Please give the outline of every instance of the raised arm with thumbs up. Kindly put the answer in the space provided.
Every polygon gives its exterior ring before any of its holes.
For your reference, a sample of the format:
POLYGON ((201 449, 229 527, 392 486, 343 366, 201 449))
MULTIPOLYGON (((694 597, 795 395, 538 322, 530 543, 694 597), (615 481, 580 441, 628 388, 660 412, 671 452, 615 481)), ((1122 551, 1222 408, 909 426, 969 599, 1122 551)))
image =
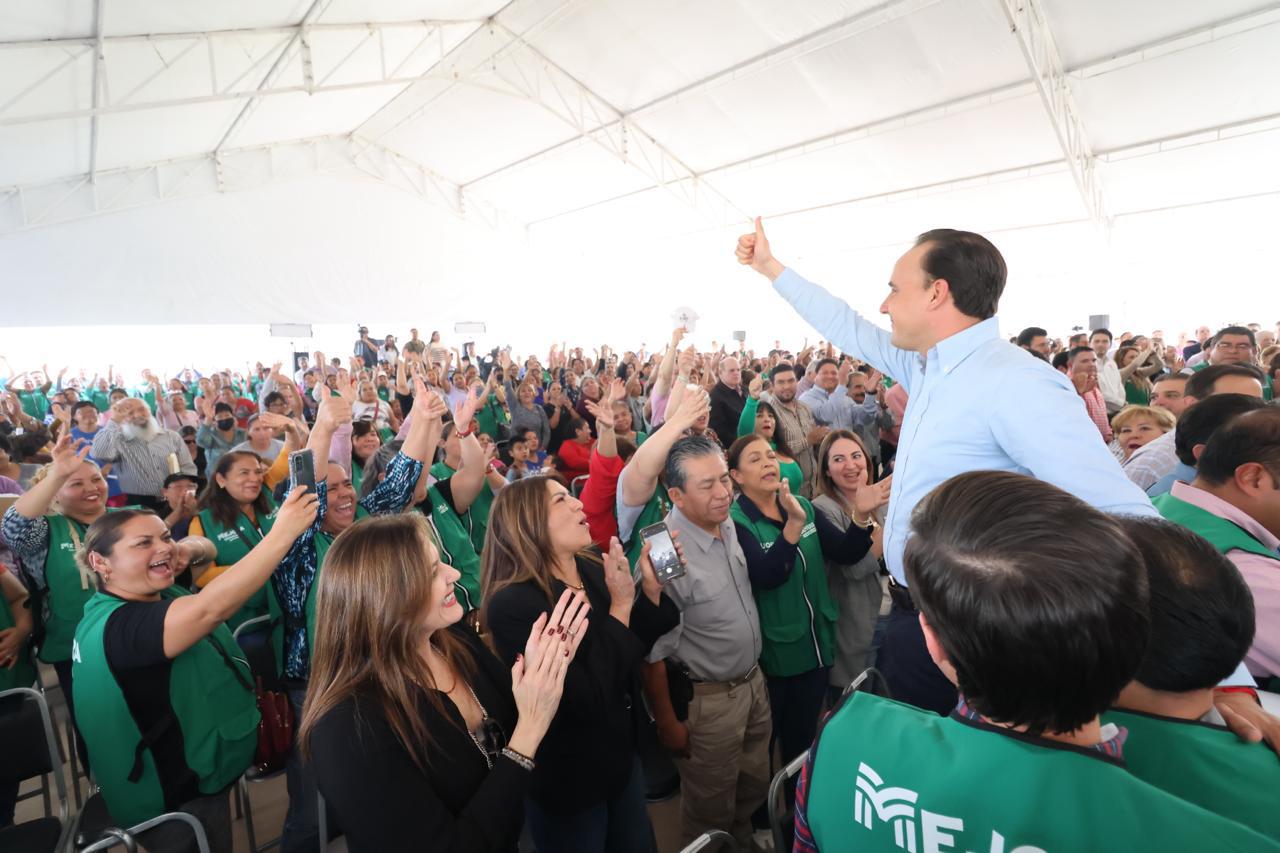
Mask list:
POLYGON ((773 281, 784 271, 785 267, 773 257, 769 242, 764 232, 760 216, 755 218, 755 232, 742 235, 739 239, 735 253, 740 263, 749 266, 773 281))

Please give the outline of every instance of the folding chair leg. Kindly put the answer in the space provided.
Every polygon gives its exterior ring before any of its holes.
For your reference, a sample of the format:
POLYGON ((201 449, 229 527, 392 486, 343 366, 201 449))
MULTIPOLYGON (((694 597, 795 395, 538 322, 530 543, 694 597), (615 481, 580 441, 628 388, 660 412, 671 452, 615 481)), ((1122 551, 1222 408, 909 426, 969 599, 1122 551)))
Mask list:
POLYGON ((253 812, 249 797, 247 784, 242 777, 237 784, 240 799, 242 803, 246 832, 250 853, 258 853, 258 849, 253 819, 253 812))
POLYGON ((243 812, 239 780, 233 790, 232 799, 235 810, 234 820, 240 820, 243 816, 243 812))
POLYGON ((77 811, 81 809, 83 805, 79 782, 81 775, 88 779, 87 771, 82 773, 79 767, 79 758, 76 746, 76 733, 68 712, 65 722, 65 729, 67 744, 67 753, 70 770, 69 779, 77 811))

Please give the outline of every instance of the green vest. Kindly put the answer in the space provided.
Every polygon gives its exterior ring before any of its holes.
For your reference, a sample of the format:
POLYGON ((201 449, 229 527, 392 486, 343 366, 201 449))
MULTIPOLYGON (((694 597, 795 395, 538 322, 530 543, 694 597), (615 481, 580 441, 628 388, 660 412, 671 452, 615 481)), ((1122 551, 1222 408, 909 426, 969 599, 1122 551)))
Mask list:
POLYGON ((30 391, 21 390, 16 392, 20 402, 22 410, 30 417, 43 422, 50 409, 49 401, 44 392, 38 389, 30 391))
MULTIPOLYGON (((316 570, 309 586, 304 604, 304 612, 308 662, 314 657, 317 595, 321 573, 327 552, 336 537, 320 529, 315 533, 314 540, 316 551, 316 570)), ((370 517, 370 513, 357 503, 353 522, 370 517)))
MULTIPOLYGON (((11 669, 0 667, 0 692, 19 687, 31 687, 36 679, 36 671, 31 655, 30 644, 26 643, 19 651, 17 661, 11 669)), ((16 626, 11 603, 0 597, 0 632, 16 626)))
POLYGON ((664 520, 671 509, 671 504, 663 486, 659 483, 654 493, 645 505, 635 523, 631 536, 625 544, 625 549, 633 574, 638 574, 638 562, 644 544, 640 533, 645 527, 655 524, 664 520))
POLYGON ((1063 853, 1071 851, 1277 851, 1280 847, 1256 832, 1157 789, 1100 757, 1067 746, 1060 748, 1013 734, 1004 734, 861 692, 851 694, 820 730, 808 779, 806 815, 814 840, 823 852, 956 850, 974 853, 1063 853))
POLYGON ((83 575, 74 557, 84 539, 88 526, 60 514, 45 515, 49 531, 49 544, 44 569, 47 588, 44 619, 44 638, 39 649, 39 659, 50 664, 68 660, 71 656, 73 640, 86 603, 96 593, 96 584, 91 572, 83 575))
MULTIPOLYGON (((488 526, 488 522, 492 504, 495 496, 486 479, 479 493, 466 512, 461 517, 477 554, 482 552, 488 526)), ((429 474, 439 481, 449 479, 457 471, 444 462, 437 462, 430 467, 429 474)))
POLYGON ((363 465, 353 457, 351 464, 351 480, 352 486, 358 496, 360 494, 363 477, 363 465))
MULTIPOLYGON (((807 499, 797 496, 806 513, 806 522, 801 535, 793 568, 788 578, 781 586, 768 590, 754 589, 763 640, 760 666, 768 676, 793 676, 832 664, 835 656, 835 625, 840 611, 829 593, 825 563, 814 519, 813 506, 807 499)), ((752 522, 736 500, 731 507, 730 516, 736 524, 748 530, 766 551, 781 535, 781 529, 765 517, 752 522)))
MULTIPOLYGON (((181 805, 166 798, 150 746, 164 731, 152 732, 149 739, 141 730, 105 657, 103 634, 109 615, 127 602, 101 592, 89 601, 76 636, 73 657, 73 694, 78 707, 85 709, 76 719, 89 751, 94 773, 112 817, 126 827, 148 819, 181 805)), ((225 625, 214 630, 171 662, 169 700, 171 713, 164 718, 166 727, 179 726, 186 765, 198 779, 201 794, 214 794, 230 786, 252 762, 256 746, 259 714, 249 668, 225 625)), ((172 586, 160 593, 163 598, 178 598, 190 593, 172 586)))
POLYGON ((1168 494, 1164 494, 1152 499, 1153 504, 1164 518, 1189 529, 1205 539, 1224 555, 1233 550, 1240 550, 1277 560, 1277 568, 1280 568, 1280 555, 1271 550, 1234 523, 1207 510, 1168 494))
POLYGON ((426 500, 431 504, 431 513, 427 516, 436 532, 442 551, 441 560, 461 573, 461 578, 455 582, 455 594, 465 613, 479 608, 481 599, 480 576, 480 560, 471 540, 469 532, 461 519, 433 484, 428 489, 426 500))
MULTIPOLYGON (((204 530, 204 535, 215 543, 216 551, 216 563, 220 566, 232 566, 246 557, 251 549, 262 541, 263 535, 271 530, 278 509, 273 504, 270 514, 260 520, 261 533, 243 512, 238 515, 235 527, 225 527, 213 517, 210 510, 204 509, 198 515, 204 530)), ((271 641, 277 664, 277 672, 282 671, 283 661, 283 612, 272 584, 269 580, 225 623, 232 632, 246 621, 265 615, 270 615, 271 641)))
POLYGON ((1275 840, 1280 840, 1280 807, 1276 801, 1280 788, 1280 763, 1266 744, 1245 742, 1224 727, 1197 722, 1177 720, 1136 712, 1113 710, 1103 716, 1103 722, 1112 722, 1130 730, 1123 750, 1127 767, 1138 778, 1179 798, 1251 828, 1275 840))
POLYGON ((91 402, 100 413, 107 411, 110 407, 110 402, 109 391, 104 391, 95 387, 95 388, 86 391, 82 398, 91 402))
POLYGON ((480 432, 498 440, 498 426, 506 424, 509 420, 505 411, 498 399, 496 393, 491 393, 487 398, 484 405, 477 411, 476 416, 480 432))

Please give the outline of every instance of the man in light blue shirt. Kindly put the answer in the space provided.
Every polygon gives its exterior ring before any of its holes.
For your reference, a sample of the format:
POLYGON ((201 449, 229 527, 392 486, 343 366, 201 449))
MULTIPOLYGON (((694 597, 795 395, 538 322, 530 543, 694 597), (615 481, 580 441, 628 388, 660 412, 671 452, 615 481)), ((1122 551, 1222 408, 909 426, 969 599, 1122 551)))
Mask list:
POLYGON ((1120 466, 1101 441, 1069 379, 1002 338, 994 314, 1007 277, 1005 263, 998 250, 981 235, 949 230, 929 231, 896 263, 881 312, 890 315, 892 333, 879 328, 822 288, 775 260, 758 219, 755 233, 739 239, 738 259, 766 276, 798 313, 841 350, 869 363, 904 386, 910 398, 902 426, 885 529, 884 559, 896 583, 895 605, 879 662, 895 697, 947 714, 955 704, 955 690, 929 659, 905 583, 903 553, 912 511, 920 500, 943 481, 964 472, 987 469, 1019 472, 1050 482, 1106 512, 1157 515, 1146 495, 1122 473, 1120 466), (977 399, 975 388, 995 388, 997 393, 977 399))

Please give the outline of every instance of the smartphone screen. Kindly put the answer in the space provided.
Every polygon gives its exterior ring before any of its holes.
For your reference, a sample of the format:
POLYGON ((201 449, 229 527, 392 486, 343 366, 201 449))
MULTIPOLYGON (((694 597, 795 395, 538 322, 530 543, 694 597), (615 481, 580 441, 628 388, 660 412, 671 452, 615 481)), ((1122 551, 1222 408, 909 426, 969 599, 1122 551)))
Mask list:
POLYGON ((316 489, 314 458, 313 453, 309 448, 289 453, 289 469, 291 489, 301 485, 307 486, 308 492, 314 494, 316 489))
POLYGON ((660 522, 640 530, 642 539, 650 545, 649 556, 658 581, 663 584, 685 575, 685 567, 675 547, 674 543, 665 523, 660 522))

